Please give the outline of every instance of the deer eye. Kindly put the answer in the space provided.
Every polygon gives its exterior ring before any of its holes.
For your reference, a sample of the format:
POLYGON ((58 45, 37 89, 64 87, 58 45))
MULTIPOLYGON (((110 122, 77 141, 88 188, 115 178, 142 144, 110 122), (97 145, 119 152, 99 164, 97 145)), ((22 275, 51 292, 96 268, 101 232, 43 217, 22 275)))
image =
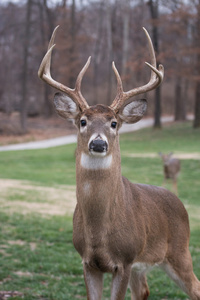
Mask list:
POLYGON ((85 127, 87 123, 86 120, 81 120, 80 123, 82 127, 85 127))
POLYGON ((111 124, 112 129, 113 128, 116 128, 117 124, 118 123, 113 121, 111 124))

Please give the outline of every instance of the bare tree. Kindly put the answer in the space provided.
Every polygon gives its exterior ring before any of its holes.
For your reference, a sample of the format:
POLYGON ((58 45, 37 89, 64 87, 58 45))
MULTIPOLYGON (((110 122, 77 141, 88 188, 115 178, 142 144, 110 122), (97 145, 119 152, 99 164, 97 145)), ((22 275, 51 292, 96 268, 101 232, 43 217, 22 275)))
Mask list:
POLYGON ((32 0, 27 0, 27 10, 26 14, 25 31, 24 43, 23 56, 23 61, 22 80, 22 95, 20 112, 20 116, 22 132, 24 132, 24 134, 27 130, 27 104, 28 98, 27 100, 28 92, 27 94, 28 88, 28 61, 30 38, 31 15, 32 4, 32 0))
POLYGON ((129 37, 130 13, 130 0, 126 0, 122 2, 123 18, 123 32, 122 51, 122 76, 125 77, 126 77, 127 72, 127 68, 129 49, 129 37))
POLYGON ((94 73, 93 77, 94 95, 95 103, 98 103, 98 86, 99 68, 100 56, 101 44, 103 28, 103 22, 104 6, 104 2, 102 1, 100 1, 99 6, 97 29, 97 35, 94 48, 94 73))
POLYGON ((76 23, 76 1, 74 0, 72 0, 71 9, 71 15, 70 20, 71 26, 70 31, 71 45, 69 50, 70 58, 70 63, 71 69, 70 67, 69 84, 70 86, 74 86, 75 80, 73 68, 74 63, 75 59, 76 43, 77 36, 76 23))
MULTIPOLYGON (((175 87, 174 104, 175 102, 175 121, 186 121, 186 98, 184 95, 183 83, 187 77, 188 55, 189 44, 188 31, 188 13, 186 7, 181 3, 177 1, 170 1, 166 4, 170 10, 170 20, 172 21, 167 23, 168 32, 173 40, 173 44, 168 51, 172 50, 173 54, 173 61, 172 65, 174 77, 175 87)), ((184 87, 187 88, 187 85, 184 87)))
MULTIPOLYGON (((53 14, 51 10, 48 6, 48 0, 43 0, 43 2, 42 4, 40 0, 39 2, 42 7, 40 8, 43 10, 43 14, 45 13, 47 18, 48 26, 48 33, 46 36, 44 27, 45 25, 45 21, 46 20, 42 19, 41 20, 41 32, 43 43, 44 51, 45 53, 46 49, 47 40, 49 40, 49 38, 54 27, 54 18, 53 14)), ((50 93, 51 89, 49 87, 45 87, 44 90, 44 102, 43 111, 45 116, 48 117, 52 116, 53 112, 53 108, 50 100, 50 93)), ((42 18, 42 12, 40 12, 41 19, 42 18)))
MULTIPOLYGON (((148 2, 152 19, 153 20, 152 25, 152 37, 155 49, 156 54, 158 55, 159 53, 159 43, 158 26, 157 26, 159 14, 158 11, 159 4, 159 0, 151 0, 148 2)), ((155 99, 154 122, 154 128, 161 128, 161 89, 159 86, 155 91, 155 99)), ((159 65, 159 60, 158 63, 159 65)))
POLYGON ((112 28, 111 9, 111 5, 110 0, 105 0, 106 8, 106 19, 107 37, 107 58, 108 64, 107 83, 107 95, 106 100, 107 98, 107 104, 109 104, 111 100, 112 84, 112 72, 111 67, 113 54, 112 37, 112 28))
POLYGON ((196 73, 197 79, 195 89, 195 103, 194 116, 194 120, 193 127, 195 128, 199 128, 200 126, 200 0, 197 0, 197 7, 196 5, 197 10, 197 14, 196 29, 196 36, 195 40, 196 42, 196 46, 198 49, 196 65, 196 73))
POLYGON ((182 85, 183 77, 180 75, 179 74, 176 78, 175 87, 175 115, 174 117, 175 121, 185 121, 186 119, 186 95, 183 94, 183 90, 182 85))

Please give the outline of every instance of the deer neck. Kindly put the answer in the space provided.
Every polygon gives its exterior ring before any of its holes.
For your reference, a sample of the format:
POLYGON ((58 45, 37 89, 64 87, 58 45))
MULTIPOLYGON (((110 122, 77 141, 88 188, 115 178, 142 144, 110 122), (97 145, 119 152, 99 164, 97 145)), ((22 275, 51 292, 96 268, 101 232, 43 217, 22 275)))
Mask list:
POLYGON ((116 195, 120 196, 122 188, 121 163, 119 144, 117 144, 113 151, 109 154, 103 157, 95 157, 91 155, 81 152, 81 149, 77 148, 76 167, 77 191, 77 201, 82 213, 86 218, 86 220, 92 223, 93 217, 96 224, 98 221, 102 223, 110 217, 113 207, 117 199, 116 195))

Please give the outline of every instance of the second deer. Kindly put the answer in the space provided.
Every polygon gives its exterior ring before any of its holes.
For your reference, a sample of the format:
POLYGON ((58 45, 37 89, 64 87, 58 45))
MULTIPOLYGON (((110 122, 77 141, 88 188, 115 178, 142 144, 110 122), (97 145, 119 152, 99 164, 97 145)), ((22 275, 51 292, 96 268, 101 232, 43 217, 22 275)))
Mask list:
POLYGON ((171 153, 167 154, 159 153, 160 157, 161 156, 163 163, 164 180, 163 185, 166 185, 166 181, 167 179, 171 179, 173 183, 173 191, 174 191, 176 195, 178 195, 177 180, 178 176, 180 172, 181 166, 180 160, 174 157, 172 157, 173 155, 172 151, 171 153))

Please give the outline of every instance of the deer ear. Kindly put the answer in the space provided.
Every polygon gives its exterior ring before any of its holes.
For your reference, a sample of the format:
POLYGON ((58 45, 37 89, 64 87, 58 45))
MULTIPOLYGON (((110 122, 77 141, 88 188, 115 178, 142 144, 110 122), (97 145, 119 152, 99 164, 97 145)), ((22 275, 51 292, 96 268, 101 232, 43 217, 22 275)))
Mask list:
POLYGON ((56 93, 54 97, 54 105, 57 112, 62 118, 67 119, 75 119, 75 118, 78 114, 80 111, 78 107, 74 101, 66 95, 61 93, 56 93))
POLYGON ((135 100, 122 107, 120 111, 119 112, 119 117, 126 123, 135 123, 139 121, 143 116, 145 113, 147 109, 147 101, 144 99, 140 99, 142 100, 135 100))

